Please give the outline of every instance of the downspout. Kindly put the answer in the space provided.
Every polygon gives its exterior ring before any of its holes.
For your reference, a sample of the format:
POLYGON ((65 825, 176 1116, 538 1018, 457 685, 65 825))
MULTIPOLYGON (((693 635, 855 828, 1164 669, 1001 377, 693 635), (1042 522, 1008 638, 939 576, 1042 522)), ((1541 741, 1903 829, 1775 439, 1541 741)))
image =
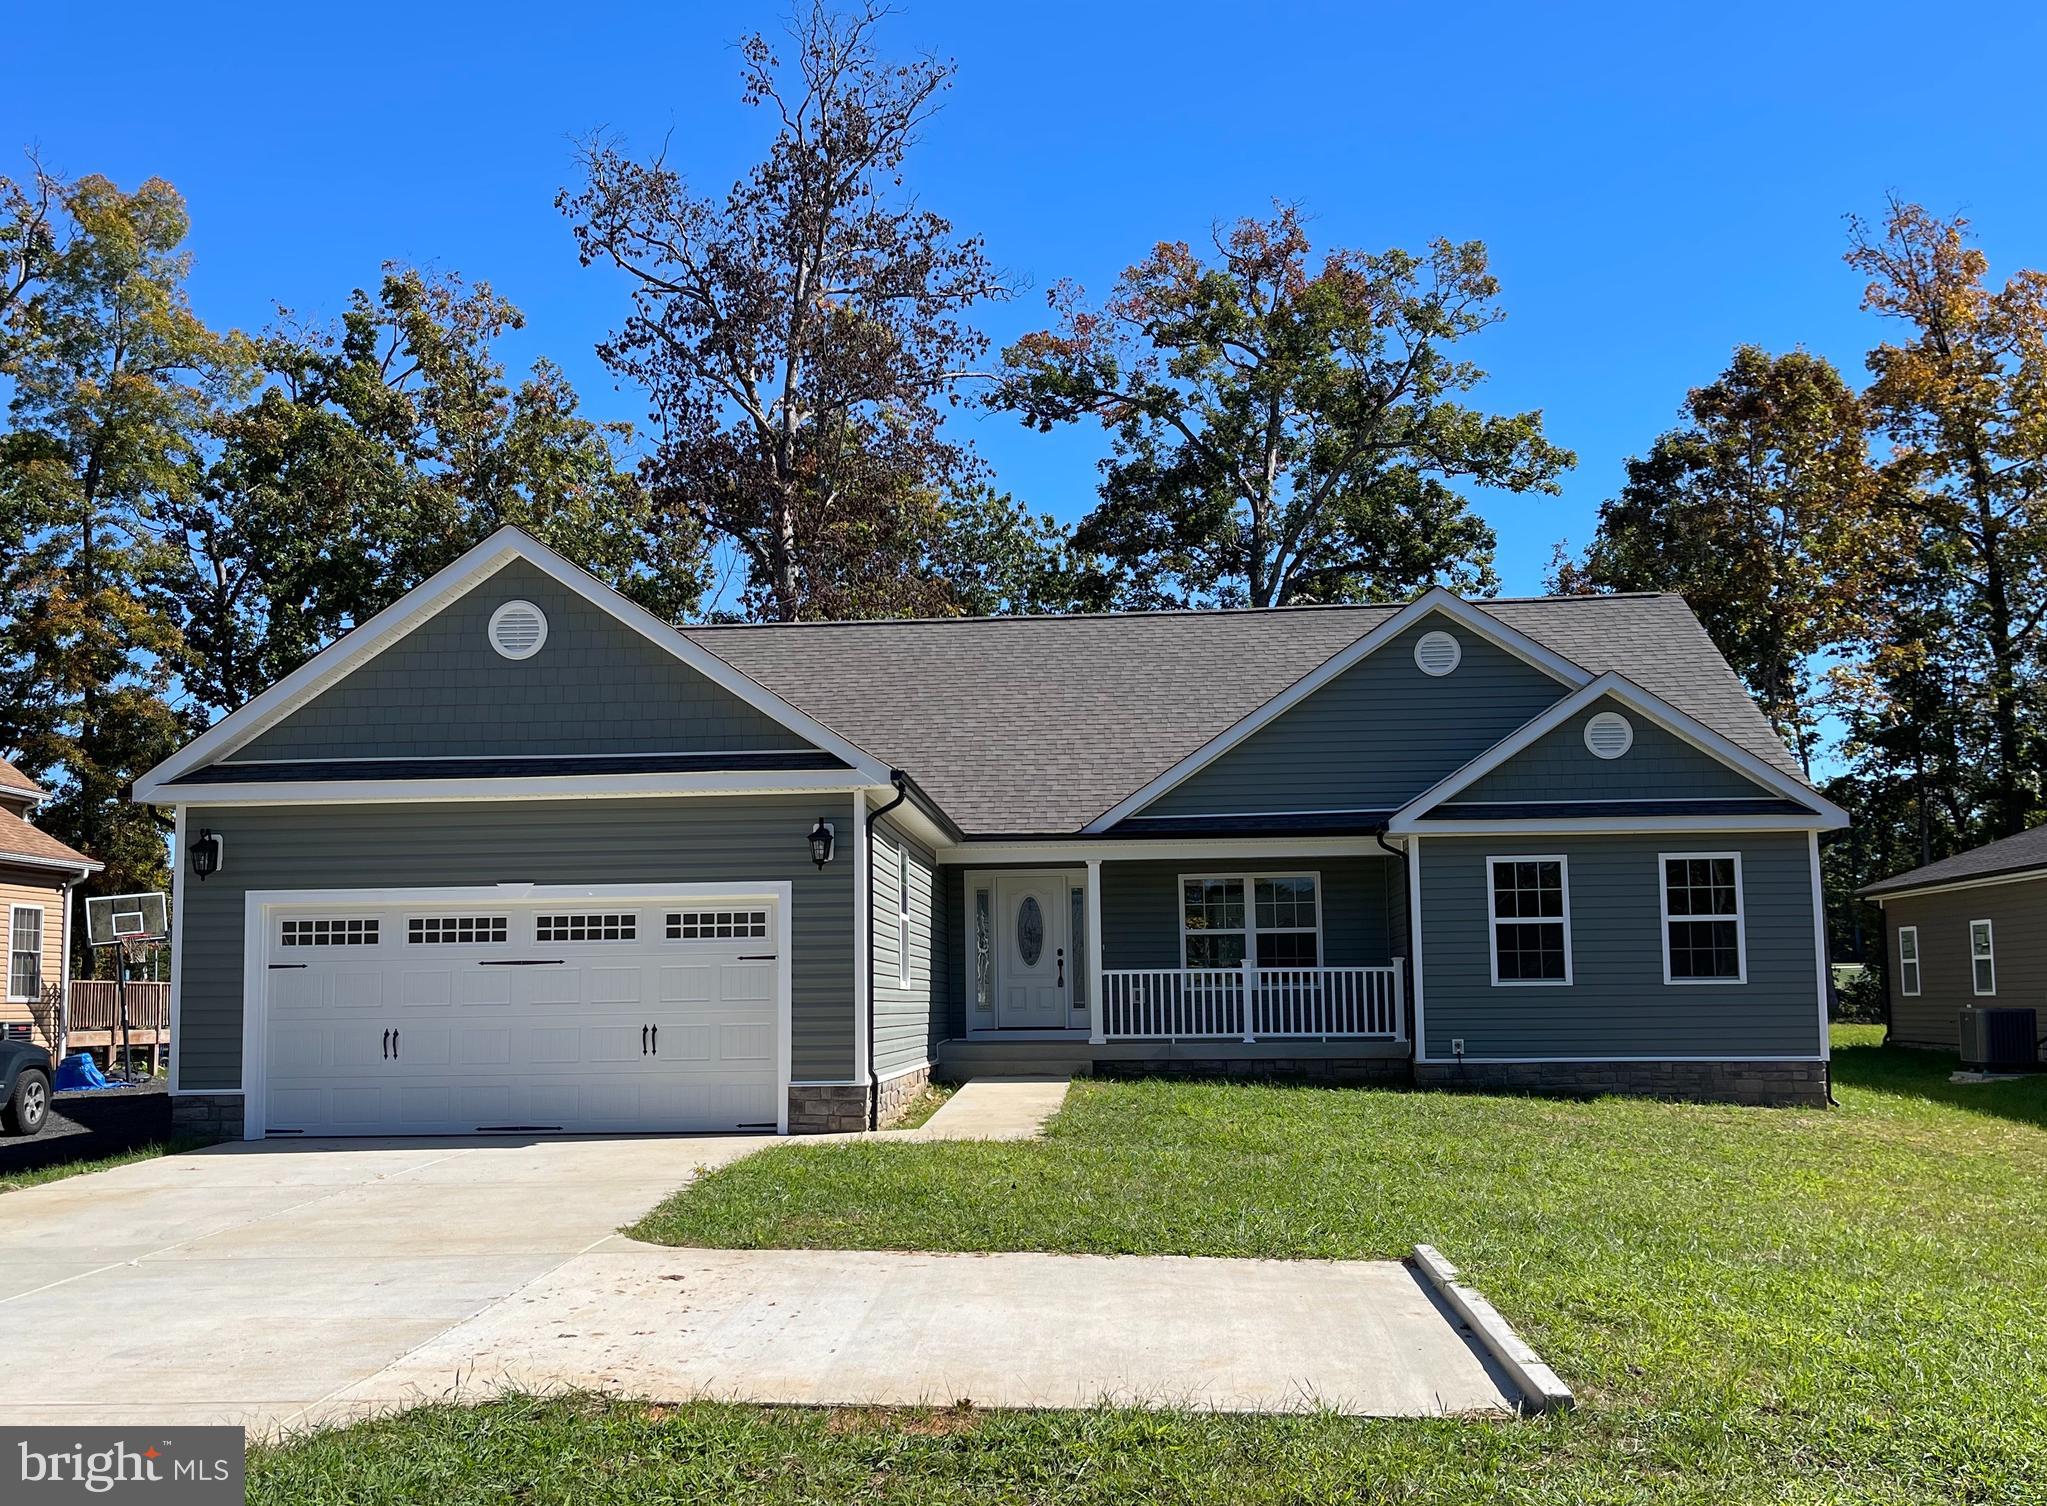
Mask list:
POLYGON ((874 827, 877 819, 904 803, 908 797, 908 776, 902 769, 891 769, 889 779, 897 794, 893 800, 866 813, 860 860, 868 864, 868 896, 866 923, 868 930, 867 961, 866 1055, 869 1081, 868 1129, 879 1129, 879 1078, 875 1060, 875 1013, 876 993, 874 957, 875 929, 872 886, 873 876, 874 827))
POLYGON ((1401 866, 1401 904, 1409 943, 1407 953, 1410 975, 1402 980, 1409 1018, 1406 1022, 1410 1039, 1410 1058, 1412 1062, 1419 1049, 1420 1043, 1412 1026, 1413 994, 1412 969, 1418 953, 1419 939, 1415 932, 1414 916, 1407 898, 1410 892, 1407 850, 1403 847, 1395 847, 1387 842, 1387 827, 1383 823, 1373 829, 1374 840, 1385 852, 1398 858, 1401 866))

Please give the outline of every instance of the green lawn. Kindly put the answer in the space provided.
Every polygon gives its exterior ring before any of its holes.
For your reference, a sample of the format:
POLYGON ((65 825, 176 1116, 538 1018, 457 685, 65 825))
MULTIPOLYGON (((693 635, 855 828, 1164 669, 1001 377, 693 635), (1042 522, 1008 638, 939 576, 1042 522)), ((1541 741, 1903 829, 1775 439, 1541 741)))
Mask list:
POLYGON ((1247 1418, 1104 1412, 1020 1415, 816 1412, 513 1398, 481 1410, 428 1409, 255 1456, 252 1501, 322 1501, 885 1500, 1555 1502, 2047 1501, 2047 1081, 1951 1088, 1945 1059, 1879 1049, 1869 1029, 1840 1033, 1836 1112, 1806 1112, 1215 1084, 1081 1084, 1040 1143, 789 1145, 722 1169, 660 1207, 632 1233, 674 1243, 1394 1257, 1427 1240, 1456 1261, 1579 1392, 1581 1410, 1564 1418, 1490 1423, 1247 1418))
POLYGON ((152 1144, 98 1158, 49 1166, 30 1171, 0 1171, 0 1194, 100 1171, 198 1148, 208 1142, 200 1140, 175 1139, 167 1143, 152 1144))

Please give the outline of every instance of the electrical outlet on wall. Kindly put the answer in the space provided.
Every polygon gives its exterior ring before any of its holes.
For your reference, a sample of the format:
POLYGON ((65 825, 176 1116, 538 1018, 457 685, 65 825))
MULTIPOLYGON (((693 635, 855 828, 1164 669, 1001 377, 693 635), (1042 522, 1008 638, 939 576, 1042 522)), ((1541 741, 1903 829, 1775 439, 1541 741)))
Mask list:
POLYGON ((1464 1053, 1465 1046, 1463 1037, 1452 1038, 1451 1049, 1453 1056, 1461 1057, 1464 1053))

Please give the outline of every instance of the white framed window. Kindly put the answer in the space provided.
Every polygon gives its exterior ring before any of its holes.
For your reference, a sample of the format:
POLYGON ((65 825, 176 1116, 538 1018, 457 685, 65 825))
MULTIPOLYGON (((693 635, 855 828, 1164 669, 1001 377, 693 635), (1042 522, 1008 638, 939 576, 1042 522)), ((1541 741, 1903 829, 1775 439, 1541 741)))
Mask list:
POLYGON ((1281 873, 1273 874, 1197 874, 1180 876, 1182 966, 1190 968, 1234 968, 1250 958, 1261 968, 1310 968, 1320 966, 1323 951, 1318 873, 1281 873))
POLYGON ((407 945, 469 944, 486 944, 505 943, 508 938, 509 916, 432 916, 408 918, 407 945))
POLYGON ((7 996, 10 1000, 24 1002, 38 999, 41 989, 44 912, 41 905, 16 905, 10 906, 9 929, 9 956, 7 996))
POLYGON ((975 1014, 992 1018, 994 1009, 992 933, 992 888, 983 883, 974 889, 972 979, 975 1014))
POLYGON ((540 914, 535 921, 535 938, 537 942, 628 942, 637 940, 637 913, 609 913, 595 914, 540 914))
POLYGON ((1989 918, 1969 921, 1969 935, 1973 990, 1976 996, 1994 996, 1996 992, 1993 928, 1989 918))
POLYGON ((1900 926, 1897 935, 1900 991, 1904 997, 1918 997, 1921 992, 1921 973, 1918 930, 1917 926, 1900 926))
POLYGON ((1737 852, 1659 853, 1660 895, 1665 984, 1738 984, 1746 982, 1745 927, 1741 857, 1737 852))
POLYGON ((694 909, 667 912, 665 916, 665 936, 667 940, 706 940, 765 939, 768 934, 768 912, 763 910, 694 909))
POLYGON ((287 919, 282 922, 280 942, 284 947, 379 945, 380 941, 380 921, 375 918, 320 918, 316 919, 287 919))
POLYGON ((1487 857, 1488 915, 1492 982, 1494 986, 1569 986, 1573 978, 1567 858, 1561 855, 1508 855, 1487 857))
POLYGON ((898 984, 900 988, 910 988, 912 980, 910 863, 907 847, 897 849, 897 940, 898 984))

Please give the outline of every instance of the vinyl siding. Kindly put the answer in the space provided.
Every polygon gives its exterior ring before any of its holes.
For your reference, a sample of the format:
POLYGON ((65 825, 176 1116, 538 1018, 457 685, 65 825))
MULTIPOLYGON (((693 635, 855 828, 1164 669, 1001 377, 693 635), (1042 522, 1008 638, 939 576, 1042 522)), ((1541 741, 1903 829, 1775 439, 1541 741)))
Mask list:
POLYGON ((1569 692, 1569 687, 1439 614, 1431 614, 1143 809, 1149 815, 1396 808, 1535 717, 1569 692), (1464 652, 1457 670, 1439 679, 1423 674, 1412 657, 1416 639, 1433 630, 1450 631, 1464 652))
POLYGON ((1569 837, 1548 834, 1470 838, 1433 837, 1420 841, 1425 1055, 1449 1060, 1452 1038, 1463 1037, 1466 1056, 1551 1058, 1814 1057, 1822 1054, 1809 847, 1807 834, 1711 833, 1690 835, 1569 837), (1732 850, 1742 853, 1748 982, 1734 985, 1664 984, 1658 854, 1732 850), (1485 861, 1490 856, 1563 854, 1567 859, 1574 982, 1568 986, 1492 986, 1485 861))
POLYGON ((1688 798, 1752 798, 1777 794, 1616 701, 1602 698, 1457 794, 1452 802, 1498 802, 1688 798), (1584 744, 1584 728, 1592 717, 1608 710, 1628 717, 1635 739, 1627 753, 1614 760, 1597 758, 1584 744))
POLYGON ((41 983, 45 989, 59 985, 63 977, 63 890, 30 871, 0 867, 0 1022, 30 1021, 33 1017, 26 1003, 13 1001, 6 997, 11 968, 12 912, 16 905, 32 905, 42 910, 41 983))
POLYGON ((524 560, 513 561, 231 756, 227 761, 321 758, 504 756, 551 754, 787 750, 808 748, 806 741, 524 560), (486 634, 491 613, 513 598, 533 601, 549 619, 544 647, 525 661, 506 660, 491 648, 486 634))
POLYGON ((2047 877, 2038 879, 1887 899, 1883 912, 1893 1040, 1908 1044, 1959 1050, 1959 1010, 1971 1006, 2030 1007, 2040 1011, 2042 1025, 2047 1025, 2047 877), (1974 919, 1992 920, 1996 996, 1980 997, 1973 992, 1968 926, 1974 919), (1917 925, 1923 986, 1918 997, 1906 997, 1901 990, 1897 945, 1898 927, 1917 925))
MULTIPOLYGON (((1102 865, 1103 966, 1106 970, 1180 967, 1180 880, 1182 875, 1236 873, 1316 873, 1320 874, 1325 965, 1379 966, 1408 949, 1404 878, 1399 862, 1390 857, 1320 855, 1299 860, 1261 859, 1252 863, 1181 859, 1109 861, 1102 865)), ((1016 864, 997 868, 952 867, 945 871, 947 957, 941 1001, 945 1031, 956 1037, 966 1032, 973 887, 986 874, 1018 870, 1016 864)))
POLYGON ((875 1024, 874 1069, 881 1077, 929 1063, 945 1030, 946 895, 934 854, 910 838, 885 817, 876 822, 871 874, 872 942, 875 1024), (909 986, 901 985, 898 938, 899 898, 898 852, 908 848, 911 904, 909 986))
POLYGON ((535 884, 788 881, 793 885, 793 1078, 845 1082, 853 1071, 853 863, 841 860, 820 871, 810 861, 806 835, 817 814, 814 796, 209 808, 201 823, 226 837, 224 869, 210 880, 184 885, 180 1036, 176 1043, 181 1091, 240 1087, 245 896, 250 890, 424 887, 526 882, 535 884))

